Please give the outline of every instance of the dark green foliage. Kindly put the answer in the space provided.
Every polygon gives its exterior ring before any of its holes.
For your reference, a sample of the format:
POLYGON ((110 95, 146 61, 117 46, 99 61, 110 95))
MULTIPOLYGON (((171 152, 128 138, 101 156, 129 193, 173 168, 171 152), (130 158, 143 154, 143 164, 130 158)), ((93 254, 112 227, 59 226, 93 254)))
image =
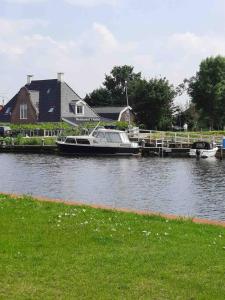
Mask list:
POLYGON ((169 129, 172 124, 173 102, 176 93, 172 85, 171 86, 166 78, 162 78, 158 79, 152 79, 148 81, 144 79, 136 80, 131 87, 130 95, 131 101, 137 120, 140 124, 144 124, 146 128, 151 129, 169 129))
POLYGON ((219 129, 223 128, 225 124, 225 109, 224 111, 225 103, 225 57, 219 56, 207 58, 201 62, 199 70, 196 74, 196 76, 190 79, 189 82, 188 92, 191 97, 193 103, 196 104, 196 108, 199 110, 200 116, 201 121, 204 121, 205 125, 212 128, 219 129))
POLYGON ((85 100, 92 106, 126 106, 127 102, 126 97, 126 84, 128 92, 129 105, 131 105, 136 116, 136 121, 143 126, 149 129, 167 129, 171 127, 172 121, 172 110, 173 100, 176 94, 174 87, 164 78, 147 80, 141 78, 141 73, 134 73, 133 71, 134 67, 125 65, 123 66, 115 66, 112 70, 110 74, 105 76, 105 80, 103 83, 104 87, 95 90, 90 94, 86 96, 85 100))
POLYGON ((126 65, 122 66, 115 66, 110 73, 110 75, 105 75, 105 80, 103 83, 103 87, 94 90, 91 94, 87 95, 84 100, 91 106, 126 106, 126 95, 125 90, 126 80, 128 84, 141 78, 141 73, 134 73, 133 70, 134 68, 131 66, 126 65))

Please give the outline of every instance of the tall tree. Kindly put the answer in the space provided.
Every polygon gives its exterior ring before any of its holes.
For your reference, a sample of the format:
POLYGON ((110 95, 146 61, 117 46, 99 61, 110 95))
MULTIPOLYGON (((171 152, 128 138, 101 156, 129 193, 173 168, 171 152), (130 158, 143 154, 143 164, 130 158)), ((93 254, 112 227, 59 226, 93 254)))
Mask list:
POLYGON ((225 57, 219 56, 207 58, 201 62, 199 70, 194 78, 193 76, 189 81, 188 92, 191 97, 193 103, 196 104, 196 107, 199 111, 201 120, 204 120, 206 125, 216 129, 225 125, 225 109, 224 111, 225 103, 225 57))
POLYGON ((168 80, 165 78, 161 78, 159 79, 152 79, 148 81, 144 79, 137 80, 131 87, 131 98, 133 107, 138 123, 142 123, 147 128, 156 129, 166 129, 170 128, 172 124, 173 104, 173 100, 176 95, 176 92, 173 86, 169 84, 168 80))
POLYGON ((105 79, 103 83, 104 87, 94 90, 93 92, 86 96, 84 100, 89 104, 93 106, 109 106, 107 105, 116 106, 122 106, 126 105, 126 95, 125 88, 126 84, 130 85, 132 82, 141 78, 141 73, 134 73, 132 66, 125 65, 121 66, 115 66, 112 70, 109 75, 105 75, 105 79))

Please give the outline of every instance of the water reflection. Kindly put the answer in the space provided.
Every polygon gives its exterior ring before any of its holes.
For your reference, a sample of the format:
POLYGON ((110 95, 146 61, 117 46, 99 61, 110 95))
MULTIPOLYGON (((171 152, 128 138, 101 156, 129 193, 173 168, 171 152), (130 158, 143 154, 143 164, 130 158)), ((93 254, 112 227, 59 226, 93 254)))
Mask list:
POLYGON ((87 202, 92 203, 104 204, 116 207, 121 207, 146 210, 152 210, 167 213, 172 213, 189 216, 208 217, 206 218, 225 220, 225 187, 224 183, 225 171, 225 162, 214 159, 209 159, 196 161, 195 159, 147 158, 79 158, 41 155, 1 154, 0 158, 1 170, 0 190, 5 192, 24 193, 35 195, 87 202))

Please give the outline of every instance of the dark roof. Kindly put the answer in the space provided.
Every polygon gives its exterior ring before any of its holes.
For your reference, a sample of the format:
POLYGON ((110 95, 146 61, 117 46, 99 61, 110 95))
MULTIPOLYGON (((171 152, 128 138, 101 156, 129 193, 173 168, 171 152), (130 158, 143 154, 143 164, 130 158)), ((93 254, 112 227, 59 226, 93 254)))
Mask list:
POLYGON ((61 82, 56 79, 50 79, 46 80, 37 80, 31 81, 30 85, 29 83, 24 86, 30 91, 38 91, 39 93, 39 121, 50 121, 54 122, 60 120, 60 86, 61 82), (51 116, 50 114, 49 112, 51 112, 51 116))
POLYGON ((15 103, 17 94, 3 107, 3 108, 0 112, 0 121, 3 122, 10 122, 10 117, 12 112, 14 108, 15 103))
POLYGON ((122 110, 126 108, 126 106, 121 107, 120 105, 120 107, 116 106, 112 107, 114 106, 106 106, 104 107, 93 107, 93 108, 97 113, 106 114, 119 114, 122 110))

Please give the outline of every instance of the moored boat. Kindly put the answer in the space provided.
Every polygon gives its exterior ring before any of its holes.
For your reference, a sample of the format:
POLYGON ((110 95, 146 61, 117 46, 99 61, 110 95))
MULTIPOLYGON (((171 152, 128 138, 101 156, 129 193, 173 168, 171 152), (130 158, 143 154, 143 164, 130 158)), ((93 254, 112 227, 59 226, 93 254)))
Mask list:
POLYGON ((126 132, 112 129, 99 128, 94 130, 90 135, 74 136, 68 136, 63 139, 65 140, 60 140, 56 142, 60 153, 74 155, 135 155, 139 154, 140 150, 138 143, 132 142, 129 139, 126 132))
POLYGON ((191 148, 189 154, 190 157, 203 158, 215 157, 217 152, 218 148, 215 143, 211 143, 204 141, 198 141, 194 143, 193 143, 191 148))

